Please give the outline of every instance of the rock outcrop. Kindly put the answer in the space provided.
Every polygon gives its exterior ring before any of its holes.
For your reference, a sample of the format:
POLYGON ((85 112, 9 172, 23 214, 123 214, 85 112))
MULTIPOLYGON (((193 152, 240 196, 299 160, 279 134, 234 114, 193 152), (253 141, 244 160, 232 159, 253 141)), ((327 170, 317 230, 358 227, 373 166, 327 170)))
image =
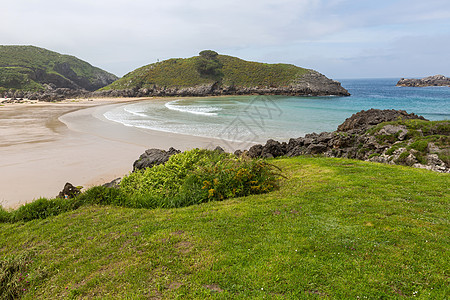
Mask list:
POLYGON ((163 150, 159 149, 149 149, 144 152, 139 158, 139 159, 134 162, 133 167, 133 172, 139 170, 155 166, 161 164, 163 164, 168 161, 171 156, 175 154, 181 153, 182 152, 171 147, 168 151, 163 150))
POLYGON ((344 132, 348 132, 355 133, 365 131, 369 128, 380 123, 385 122, 400 120, 414 119, 418 119, 425 120, 422 116, 419 116, 413 113, 409 114, 405 111, 401 110, 389 110, 369 109, 371 110, 363 111, 359 112, 346 119, 342 124, 338 126, 337 131, 344 132))
POLYGON ((58 197, 68 199, 73 198, 80 194, 81 192, 82 191, 78 188, 72 185, 71 183, 67 182, 64 187, 62 191, 59 193, 58 197))
POLYGON ((397 82, 397 86, 414 87, 418 87, 439 86, 449 86, 450 88, 450 78, 442 75, 433 75, 435 76, 431 76, 420 79, 407 79, 403 78, 401 79, 397 82))
POLYGON ((293 138, 286 142, 281 143, 273 140, 268 140, 265 145, 255 145, 246 151, 236 150, 235 155, 246 155, 252 158, 268 158, 284 156, 291 157, 302 155, 322 155, 330 157, 340 157, 392 164, 399 164, 428 169, 440 172, 450 172, 449 149, 450 138, 449 121, 424 125, 422 129, 420 125, 408 127, 400 122, 392 124, 378 125, 385 122, 416 119, 420 121, 428 121, 422 117, 414 114, 409 114, 404 111, 371 109, 354 114, 338 127, 338 131, 307 134, 303 137, 293 138))

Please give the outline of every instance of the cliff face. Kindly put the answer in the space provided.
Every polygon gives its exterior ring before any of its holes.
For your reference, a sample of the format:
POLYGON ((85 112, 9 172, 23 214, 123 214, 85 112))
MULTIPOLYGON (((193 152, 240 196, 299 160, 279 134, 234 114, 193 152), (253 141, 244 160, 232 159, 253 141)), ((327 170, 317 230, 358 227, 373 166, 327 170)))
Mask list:
POLYGON ((398 81, 397 86, 413 87, 417 87, 438 86, 449 86, 450 88, 450 78, 442 75, 433 75, 435 76, 431 76, 420 79, 407 79, 403 78, 398 81))
POLYGON ((0 46, 0 91, 16 90, 21 91, 44 91, 49 89, 46 85, 50 85, 52 89, 59 88, 66 88, 74 90, 82 90, 93 91, 105 86, 118 79, 116 76, 98 68, 94 67, 88 63, 72 56, 64 55, 41 48, 30 46, 0 46))
POLYGON ((172 59, 148 65, 129 73, 117 81, 101 90, 98 95, 113 96, 198 96, 221 95, 245 95, 256 94, 318 96, 334 95, 339 96, 349 96, 348 91, 342 87, 339 82, 329 79, 316 71, 287 64, 269 64, 246 61, 235 57, 220 55, 213 51, 207 50, 201 52, 199 56, 183 59, 172 59))

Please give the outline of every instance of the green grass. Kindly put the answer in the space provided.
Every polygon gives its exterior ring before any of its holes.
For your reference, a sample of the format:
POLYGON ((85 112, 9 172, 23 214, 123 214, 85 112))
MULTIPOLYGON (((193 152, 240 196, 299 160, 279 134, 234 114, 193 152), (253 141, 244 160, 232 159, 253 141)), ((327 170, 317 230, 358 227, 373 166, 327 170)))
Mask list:
POLYGON ((42 220, 0 224, 0 257, 5 261, 23 262, 22 257, 33 257, 27 266, 28 282, 10 280, 20 289, 23 299, 87 298, 174 299, 249 299, 327 299, 370 299, 415 297, 419 299, 445 299, 450 293, 448 286, 449 270, 449 175, 399 166, 393 166, 343 159, 300 157, 296 158, 272 160, 287 175, 279 190, 267 194, 244 197, 175 209, 136 209, 92 205, 42 220))
POLYGON ((218 55, 217 59, 221 67, 218 71, 221 76, 206 76, 201 74, 197 69, 197 63, 200 58, 199 56, 184 59, 180 58, 175 58, 152 64, 142 67, 125 75, 124 77, 105 87, 101 90, 163 87, 172 88, 180 88, 208 84, 212 84, 217 81, 220 85, 229 86, 254 87, 275 87, 286 86, 292 83, 303 75, 309 72, 309 70, 292 65, 284 64, 270 64, 246 61, 238 58, 224 55, 218 55))
POLYGON ((52 82, 51 76, 58 77, 58 82, 71 80, 87 89, 97 89, 99 84, 98 77, 111 77, 115 79, 115 76, 91 65, 73 56, 64 55, 51 51, 45 49, 32 46, 0 46, 0 91, 12 89, 12 90, 35 91, 44 89, 43 84, 45 83, 52 82))

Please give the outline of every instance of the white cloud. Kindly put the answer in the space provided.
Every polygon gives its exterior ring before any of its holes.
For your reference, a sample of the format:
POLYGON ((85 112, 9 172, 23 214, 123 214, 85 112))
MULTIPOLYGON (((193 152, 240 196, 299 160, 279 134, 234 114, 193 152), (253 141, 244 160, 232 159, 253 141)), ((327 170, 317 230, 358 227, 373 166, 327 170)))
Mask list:
MULTIPOLYGON (((229 54, 241 55, 245 58, 254 60, 277 61, 307 64, 323 61, 340 67, 331 72, 339 76, 343 69, 352 70, 350 57, 356 59, 363 53, 373 51, 380 53, 400 50, 393 41, 406 42, 402 38, 414 35, 419 36, 445 35, 450 33, 450 6, 447 0, 391 0, 375 1, 353 0, 231 0, 227 1, 185 0, 150 1, 140 0, 67 0, 63 1, 49 0, 13 0, 2 4, 2 17, 0 21, 0 44, 32 44, 60 52, 75 55, 120 76, 135 68, 161 59, 192 56, 204 49, 212 49, 229 54)), ((360 65, 361 70, 355 73, 370 75, 369 68, 360 65)), ((449 44, 444 42, 439 53, 448 52, 449 44)), ((416 51, 416 55, 424 57, 424 52, 416 51)), ((391 63, 380 58, 379 63, 391 63)), ((386 66, 386 77, 391 70, 386 66)))

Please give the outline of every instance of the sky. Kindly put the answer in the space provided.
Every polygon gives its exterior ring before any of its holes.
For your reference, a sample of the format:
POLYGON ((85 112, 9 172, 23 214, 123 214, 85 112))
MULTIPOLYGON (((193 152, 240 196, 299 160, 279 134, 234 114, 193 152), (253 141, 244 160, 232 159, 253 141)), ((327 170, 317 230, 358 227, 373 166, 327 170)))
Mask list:
POLYGON ((270 63, 287 63, 316 70, 331 78, 412 78, 439 74, 450 76, 450 0, 231 0, 62 0, 1 0, 0 45, 33 45, 61 53, 73 55, 107 71, 121 76, 141 66, 174 57, 191 57, 206 49, 248 60, 270 63))

